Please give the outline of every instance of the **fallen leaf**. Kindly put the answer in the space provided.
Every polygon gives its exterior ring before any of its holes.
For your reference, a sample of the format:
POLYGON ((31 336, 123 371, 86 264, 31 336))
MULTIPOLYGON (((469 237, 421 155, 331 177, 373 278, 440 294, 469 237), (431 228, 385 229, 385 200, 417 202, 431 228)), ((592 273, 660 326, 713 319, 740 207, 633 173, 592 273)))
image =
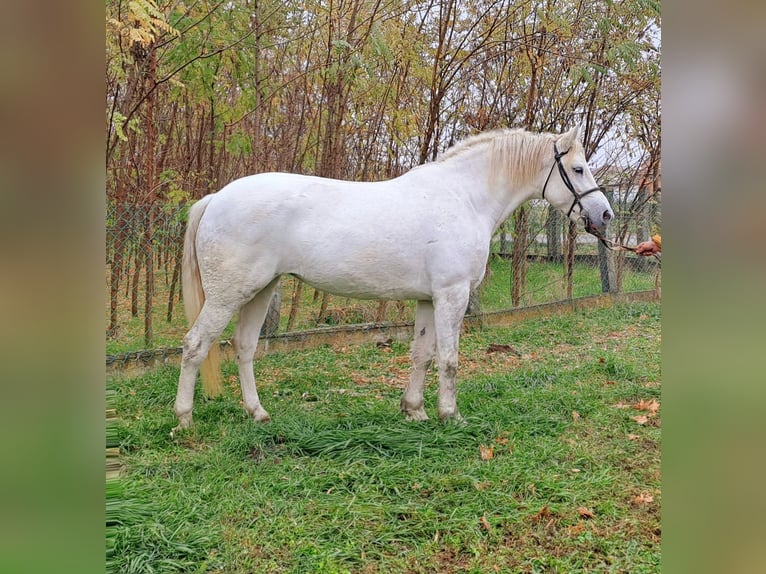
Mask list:
POLYGON ((474 487, 479 491, 483 491, 487 489, 491 485, 489 481, 485 482, 478 482, 474 483, 474 487))
POLYGON ((580 473, 581 471, 580 469, 576 468, 572 468, 571 467, 570 472, 575 473, 580 473))
POLYGON ((640 437, 640 435, 629 433, 628 435, 628 439, 632 441, 637 441, 640 437))
POLYGON ((550 517, 552 514, 549 509, 548 505, 544 505, 536 514, 532 516, 532 521, 537 522, 550 517))
POLYGON ((510 345, 506 344, 490 344, 486 351, 488 353, 499 352, 512 354, 518 357, 521 357, 522 353, 510 345))
POLYGON ((579 534, 584 530, 584 524, 583 522, 579 522, 575 525, 571 525, 567 527, 568 535, 573 536, 579 534))
POLYGON ((649 411, 650 415, 655 415, 659 409, 661 405, 657 401, 653 399, 648 400, 642 400, 635 404, 634 407, 637 410, 649 411))
POLYGON ((580 415, 579 412, 575 411, 572 411, 572 417, 575 422, 579 420, 580 419, 580 415))
POLYGON ((491 445, 488 447, 484 445, 480 445, 480 454, 482 460, 491 460, 494 456, 494 445, 491 445))
POLYGON ((577 510, 579 515, 583 518, 589 519, 595 517, 595 513, 591 510, 585 507, 580 506, 577 510))
POLYGON ((634 497, 631 501, 632 504, 637 506, 652 503, 654 499, 652 495, 647 493, 640 493, 634 497))
POLYGON ((633 420, 640 425, 645 425, 648 421, 649 417, 646 415, 636 415, 638 416, 629 417, 633 420))

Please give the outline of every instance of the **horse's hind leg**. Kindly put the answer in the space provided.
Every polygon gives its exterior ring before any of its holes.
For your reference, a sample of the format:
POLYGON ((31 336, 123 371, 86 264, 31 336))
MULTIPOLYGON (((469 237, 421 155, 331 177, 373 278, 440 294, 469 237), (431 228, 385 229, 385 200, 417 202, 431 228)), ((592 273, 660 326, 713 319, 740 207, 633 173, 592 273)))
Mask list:
POLYGON ((192 415, 195 383, 197 374, 210 349, 228 324, 237 309, 236 305, 222 305, 206 301, 193 325, 183 340, 183 351, 179 381, 174 410, 179 422, 178 428, 188 428, 192 423, 192 415))
POLYGON ((405 413, 407 420, 427 420, 428 418, 423 407, 424 400, 423 396, 426 376, 435 354, 434 308, 431 301, 418 301, 416 309, 415 329, 411 349, 412 369, 409 382, 401 400, 401 410, 405 413))
POLYGON ((261 405, 255 382, 253 367, 253 360, 261 330, 276 286, 278 282, 278 277, 266 287, 255 295, 253 299, 242 307, 233 340, 242 392, 244 408, 257 422, 266 422, 270 420, 269 414, 261 405))

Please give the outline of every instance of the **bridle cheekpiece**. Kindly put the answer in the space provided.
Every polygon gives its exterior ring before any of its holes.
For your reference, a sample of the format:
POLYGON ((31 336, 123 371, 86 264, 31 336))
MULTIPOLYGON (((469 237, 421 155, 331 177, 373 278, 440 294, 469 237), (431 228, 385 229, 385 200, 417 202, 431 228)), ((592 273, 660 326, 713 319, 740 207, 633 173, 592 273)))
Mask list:
POLYGON ((545 192, 552 173, 554 165, 558 165, 559 174, 568 190, 573 194, 574 200, 567 213, 567 217, 569 218, 575 206, 579 207, 581 213, 584 215, 585 211, 581 203, 582 198, 589 194, 601 190, 601 188, 597 187, 578 193, 575 189, 561 161, 561 157, 567 154, 569 150, 560 153, 557 148, 556 142, 554 142, 555 164, 552 165, 543 187, 542 196, 545 199, 545 192))

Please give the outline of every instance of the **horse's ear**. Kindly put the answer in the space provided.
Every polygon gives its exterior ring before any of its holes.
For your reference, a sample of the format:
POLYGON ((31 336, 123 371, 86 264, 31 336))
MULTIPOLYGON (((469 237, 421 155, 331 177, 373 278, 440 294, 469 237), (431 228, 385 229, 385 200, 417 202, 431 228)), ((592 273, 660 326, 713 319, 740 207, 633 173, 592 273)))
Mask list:
POLYGON ((568 151, 572 146, 575 141, 578 141, 580 127, 578 123, 571 129, 560 136, 558 140, 558 147, 560 152, 568 151))

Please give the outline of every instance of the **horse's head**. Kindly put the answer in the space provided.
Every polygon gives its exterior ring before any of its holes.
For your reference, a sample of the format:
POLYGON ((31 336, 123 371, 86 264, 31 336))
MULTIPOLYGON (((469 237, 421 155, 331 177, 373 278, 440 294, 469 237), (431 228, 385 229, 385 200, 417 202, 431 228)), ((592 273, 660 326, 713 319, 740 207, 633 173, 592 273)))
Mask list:
POLYGON ((608 224, 614 216, 611 206, 592 175, 585 158, 584 149, 578 137, 580 127, 576 127, 556 137, 554 141, 552 162, 543 185, 542 196, 573 221, 583 220, 586 231, 597 236, 603 236, 608 224))

